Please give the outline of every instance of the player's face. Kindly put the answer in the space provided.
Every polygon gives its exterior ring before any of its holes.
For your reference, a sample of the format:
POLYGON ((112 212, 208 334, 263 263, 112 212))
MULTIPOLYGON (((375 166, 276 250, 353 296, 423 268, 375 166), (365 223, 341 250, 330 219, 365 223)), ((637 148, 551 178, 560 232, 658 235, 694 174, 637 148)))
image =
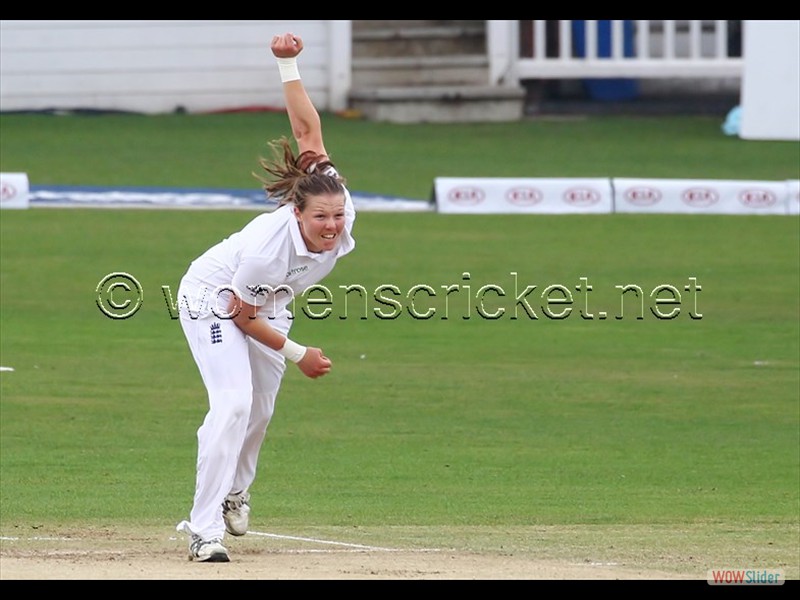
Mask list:
POLYGON ((326 194, 307 198, 306 205, 302 212, 295 208, 295 213, 299 223, 301 232, 307 248, 312 252, 320 252, 333 250, 336 246, 345 224, 345 199, 343 194, 326 194))

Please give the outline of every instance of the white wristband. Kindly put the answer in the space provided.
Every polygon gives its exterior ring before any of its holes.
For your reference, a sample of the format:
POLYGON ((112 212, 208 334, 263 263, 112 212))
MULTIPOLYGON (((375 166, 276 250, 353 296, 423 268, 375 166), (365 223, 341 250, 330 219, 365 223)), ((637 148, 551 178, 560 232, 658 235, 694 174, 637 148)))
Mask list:
POLYGON ((300 80, 300 76, 297 64, 296 57, 288 58, 282 58, 278 57, 277 60, 282 84, 291 81, 300 80))
POLYGON ((300 361, 305 355, 307 348, 298 344, 287 338, 284 345, 278 352, 289 360, 296 363, 300 361))

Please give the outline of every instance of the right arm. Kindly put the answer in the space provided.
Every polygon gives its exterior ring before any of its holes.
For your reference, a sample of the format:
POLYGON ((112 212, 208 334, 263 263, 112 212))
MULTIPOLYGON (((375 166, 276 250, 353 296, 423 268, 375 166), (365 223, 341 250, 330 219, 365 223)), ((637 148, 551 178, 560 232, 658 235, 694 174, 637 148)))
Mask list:
MULTIPOLYGON (((228 308, 229 314, 233 315, 233 320, 237 327, 246 335, 278 352, 282 350, 289 339, 268 324, 266 319, 257 317, 258 307, 245 302, 233 292, 228 308)), ((311 378, 317 378, 330 372, 332 363, 323 353, 321 349, 314 347, 307 347, 303 356, 296 364, 305 375, 311 378)))
POLYGON ((279 64, 283 62, 285 66, 281 68, 283 91, 288 115, 293 134, 298 144, 299 152, 312 151, 320 155, 328 156, 323 141, 320 116, 310 99, 297 71, 290 66, 303 49, 303 42, 301 38, 290 33, 273 37, 271 44, 271 49, 279 64))

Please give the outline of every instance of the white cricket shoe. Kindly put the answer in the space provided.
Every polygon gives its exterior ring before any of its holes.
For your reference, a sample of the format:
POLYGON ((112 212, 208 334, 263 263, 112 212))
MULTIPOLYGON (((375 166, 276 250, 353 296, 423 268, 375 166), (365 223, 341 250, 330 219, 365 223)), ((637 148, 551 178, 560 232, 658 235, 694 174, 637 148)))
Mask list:
POLYGON ((248 492, 230 493, 223 502, 223 518, 225 523, 226 531, 232 535, 237 536, 245 535, 248 529, 250 508, 249 504, 250 496, 248 492))
POLYGON ((205 540, 197 535, 192 535, 189 550, 189 559, 201 562, 229 562, 229 557, 227 549, 221 544, 221 539, 217 538, 209 540, 205 540))

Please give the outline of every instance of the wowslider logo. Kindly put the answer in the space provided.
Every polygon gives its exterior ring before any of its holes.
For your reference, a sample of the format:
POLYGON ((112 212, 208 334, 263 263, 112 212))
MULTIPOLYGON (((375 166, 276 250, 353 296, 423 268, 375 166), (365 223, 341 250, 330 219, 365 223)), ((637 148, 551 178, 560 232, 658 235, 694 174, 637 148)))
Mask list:
POLYGON ((707 576, 707 581, 709 585, 783 585, 785 581, 784 571, 781 569, 709 569, 707 576))

